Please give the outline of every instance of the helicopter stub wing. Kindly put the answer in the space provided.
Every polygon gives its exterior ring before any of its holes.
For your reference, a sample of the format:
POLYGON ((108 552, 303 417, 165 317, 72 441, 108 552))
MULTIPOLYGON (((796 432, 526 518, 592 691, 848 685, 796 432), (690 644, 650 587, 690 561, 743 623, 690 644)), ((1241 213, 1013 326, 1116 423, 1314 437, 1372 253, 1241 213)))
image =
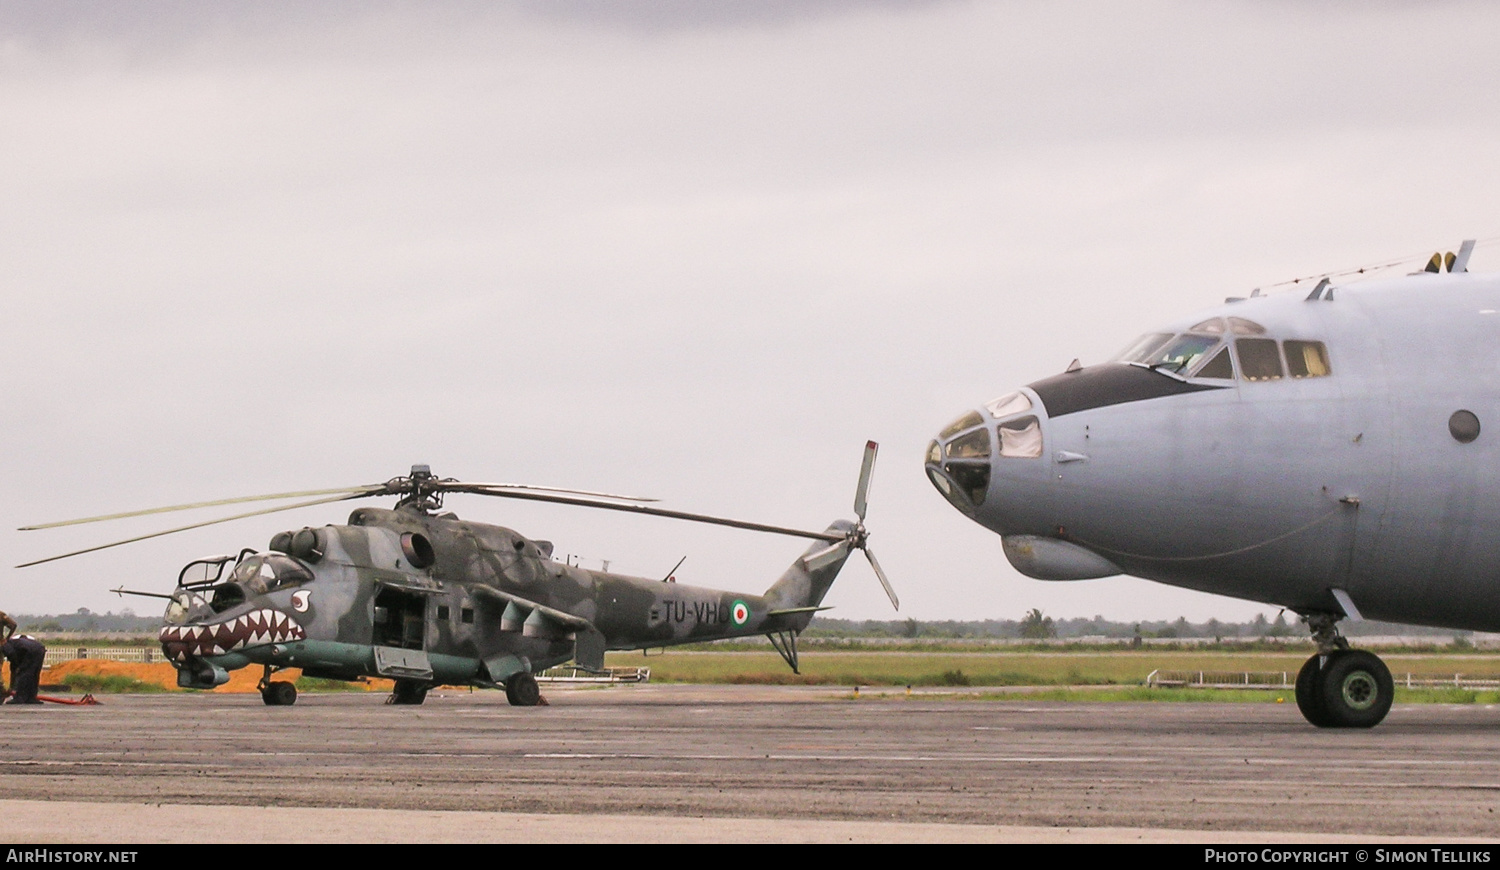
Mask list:
POLYGON ((528 636, 552 637, 573 634, 575 643, 575 660, 580 667, 590 670, 602 670, 605 647, 605 637, 589 620, 493 587, 485 584, 476 584, 470 587, 476 596, 504 603, 506 610, 505 621, 515 618, 523 622, 522 633, 528 636))
POLYGON ((566 627, 570 630, 586 630, 595 628, 589 620, 498 589, 486 584, 476 584, 470 587, 479 597, 487 597, 515 605, 522 609, 542 614, 549 619, 566 627))

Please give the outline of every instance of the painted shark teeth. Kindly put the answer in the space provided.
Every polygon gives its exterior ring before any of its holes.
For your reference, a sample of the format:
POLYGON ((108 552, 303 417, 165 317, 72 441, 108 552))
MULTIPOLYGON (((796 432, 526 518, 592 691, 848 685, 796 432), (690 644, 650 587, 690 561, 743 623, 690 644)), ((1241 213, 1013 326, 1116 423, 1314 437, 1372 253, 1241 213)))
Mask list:
POLYGON ((267 607, 217 623, 162 627, 158 636, 167 655, 180 662, 190 656, 219 655, 244 647, 301 640, 306 639, 306 632, 293 618, 282 612, 267 607))

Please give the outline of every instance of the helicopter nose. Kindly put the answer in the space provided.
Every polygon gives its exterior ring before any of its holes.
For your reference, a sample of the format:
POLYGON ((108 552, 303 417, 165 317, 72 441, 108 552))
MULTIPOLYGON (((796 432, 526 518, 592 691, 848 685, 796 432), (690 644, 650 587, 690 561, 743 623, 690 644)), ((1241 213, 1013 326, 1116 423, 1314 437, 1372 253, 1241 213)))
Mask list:
POLYGON ((272 643, 281 643, 306 639, 306 631, 292 617, 280 611, 268 608, 257 608, 234 617, 210 623, 196 623, 163 626, 158 635, 165 655, 176 661, 182 661, 191 656, 206 656, 221 655, 235 649, 272 643))

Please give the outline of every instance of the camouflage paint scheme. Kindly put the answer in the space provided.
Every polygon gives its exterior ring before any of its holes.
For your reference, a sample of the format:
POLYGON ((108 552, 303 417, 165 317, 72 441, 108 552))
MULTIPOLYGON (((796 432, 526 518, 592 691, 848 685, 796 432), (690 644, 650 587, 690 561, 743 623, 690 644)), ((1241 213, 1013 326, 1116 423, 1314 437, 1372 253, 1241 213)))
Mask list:
MULTIPOLYGON (((295 666, 308 675, 350 680, 366 676, 391 676, 422 688, 443 683, 499 688, 516 673, 531 673, 575 659, 584 668, 601 669, 604 651, 637 649, 761 634, 797 635, 805 628, 852 550, 847 547, 829 555, 827 540, 818 540, 762 595, 735 593, 575 567, 553 560, 551 542, 532 540, 510 529, 402 506, 395 509, 359 508, 346 524, 277 535, 269 554, 243 553, 229 581, 179 588, 160 634, 163 650, 179 671, 179 684, 206 689, 227 681, 227 671, 258 664, 272 670, 295 666), (406 622, 399 632, 391 624, 394 617, 406 622), (805 560, 822 552, 814 569, 805 560)), ((829 541, 855 533, 855 524, 840 520, 827 527, 829 541)))

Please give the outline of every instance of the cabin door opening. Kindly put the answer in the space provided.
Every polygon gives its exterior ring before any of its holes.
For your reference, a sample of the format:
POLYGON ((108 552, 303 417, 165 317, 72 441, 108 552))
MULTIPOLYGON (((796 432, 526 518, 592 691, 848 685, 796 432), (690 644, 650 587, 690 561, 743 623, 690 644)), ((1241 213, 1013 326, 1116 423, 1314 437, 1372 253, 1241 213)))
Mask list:
POLYGON ((415 650, 425 649, 426 596, 387 587, 380 590, 375 599, 373 642, 375 646, 381 646, 415 650))

